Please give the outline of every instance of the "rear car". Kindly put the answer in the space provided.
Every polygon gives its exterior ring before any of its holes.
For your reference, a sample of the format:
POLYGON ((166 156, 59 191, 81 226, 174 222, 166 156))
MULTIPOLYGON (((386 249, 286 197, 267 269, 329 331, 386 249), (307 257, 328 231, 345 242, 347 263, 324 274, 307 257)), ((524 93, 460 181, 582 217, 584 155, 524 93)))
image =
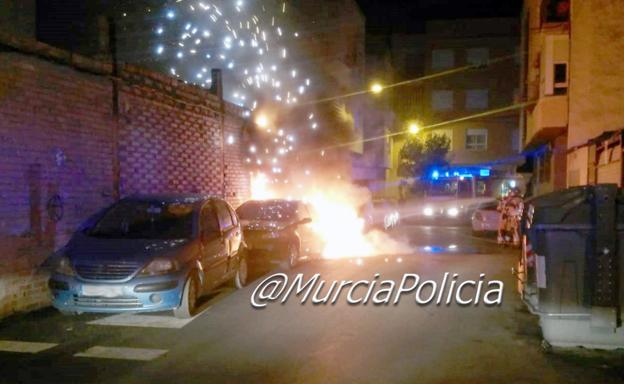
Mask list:
POLYGON ((63 313, 95 312, 106 313, 173 310, 177 317, 189 317, 195 313, 199 297, 224 282, 231 281, 238 287, 243 287, 247 278, 247 262, 240 223, 233 209, 223 200, 215 197, 188 195, 162 196, 136 196, 123 199, 94 216, 74 234, 68 244, 53 255, 47 263, 52 269, 49 285, 53 295, 53 305, 63 313))
POLYGON ((376 199, 365 204, 360 210, 360 214, 364 221, 366 230, 377 229, 390 230, 399 226, 400 222, 400 215, 398 205, 396 201, 387 199, 376 199))
POLYGON ((236 211, 242 223, 246 243, 253 260, 259 262, 265 261, 272 262, 286 262, 289 268, 294 267, 300 260, 319 254, 321 249, 321 243, 310 225, 312 218, 309 207, 301 201, 280 199, 273 199, 269 200, 253 200, 245 202, 236 211))
POLYGON ((497 208, 498 208, 498 201, 492 201, 479 205, 472 214, 471 222, 473 235, 483 235, 496 232, 500 225, 501 219, 501 215, 497 208))

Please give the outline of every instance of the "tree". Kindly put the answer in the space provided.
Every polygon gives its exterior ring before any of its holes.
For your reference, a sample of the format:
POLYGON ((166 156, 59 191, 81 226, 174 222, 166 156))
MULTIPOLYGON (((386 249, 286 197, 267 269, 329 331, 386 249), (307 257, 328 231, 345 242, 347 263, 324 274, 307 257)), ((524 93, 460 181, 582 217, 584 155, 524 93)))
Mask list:
POLYGON ((440 134, 430 134, 425 137, 410 137, 405 143, 401 149, 399 155, 399 176, 406 177, 413 177, 417 179, 424 174, 427 174, 430 169, 448 165, 446 157, 450 148, 450 140, 446 135, 440 134))

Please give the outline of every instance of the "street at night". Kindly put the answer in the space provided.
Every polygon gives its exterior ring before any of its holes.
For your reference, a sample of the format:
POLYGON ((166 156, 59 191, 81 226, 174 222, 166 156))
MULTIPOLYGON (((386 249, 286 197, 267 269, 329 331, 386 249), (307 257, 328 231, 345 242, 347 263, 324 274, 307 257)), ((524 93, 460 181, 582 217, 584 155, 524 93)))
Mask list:
POLYGON ((624 0, 0 0, 0 383, 34 383, 545 383, 610 384, 624 381, 624 74, 624 0))
POLYGON ((325 281, 370 279, 376 272, 399 283, 403 273, 416 273, 425 278, 439 280, 445 272, 457 273, 466 278, 476 278, 481 273, 505 283, 504 301, 501 307, 419 306, 406 294, 397 306, 350 306, 344 300, 334 305, 302 305, 295 296, 285 304, 273 303, 262 309, 253 309, 249 299, 262 276, 243 290, 224 289, 203 304, 204 311, 182 327, 170 313, 132 316, 136 317, 164 316, 159 326, 147 321, 123 325, 96 325, 91 322, 112 317, 87 315, 65 317, 52 310, 42 310, 1 324, 0 339, 53 344, 52 348, 36 353, 1 353, 2 382, 91 382, 95 381, 145 383, 183 381, 292 383, 355 382, 401 382, 456 383, 495 382, 518 383, 619 383, 622 379, 621 353, 616 356, 598 352, 580 351, 551 354, 543 352, 537 318, 528 312, 518 298, 511 269, 517 261, 516 253, 498 248, 491 238, 473 238, 464 227, 425 227, 409 225, 395 236, 406 236, 414 246, 423 250, 412 254, 382 256, 358 260, 314 261, 304 264, 287 274, 303 273, 308 277, 318 272, 325 281), (114 351, 109 359, 78 355, 95 347, 147 349, 126 356, 114 351), (426 246, 440 248, 437 252, 424 252, 426 246))

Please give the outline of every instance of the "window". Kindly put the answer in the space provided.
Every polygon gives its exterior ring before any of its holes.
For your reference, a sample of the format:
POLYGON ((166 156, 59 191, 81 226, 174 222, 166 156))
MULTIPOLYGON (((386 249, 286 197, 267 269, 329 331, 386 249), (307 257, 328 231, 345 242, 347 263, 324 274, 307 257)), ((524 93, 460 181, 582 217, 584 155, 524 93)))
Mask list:
POLYGON ((215 210, 211 204, 202 209, 200 221, 201 221, 201 231, 203 237, 205 234, 210 233, 219 232, 220 230, 215 210))
POLYGON ((454 53, 452 49, 433 49, 432 52, 432 69, 436 70, 440 70, 452 68, 455 64, 454 63, 454 53))
POLYGON ((484 109, 488 108, 489 104, 488 100, 489 98, 489 93, 487 89, 475 89, 471 90, 466 90, 466 109, 484 109))
POLYGON ((432 93, 432 109, 438 111, 447 111, 453 109, 453 91, 447 90, 434 90, 432 93))
POLYGON ((567 63, 555 63, 553 71, 554 80, 553 89, 555 95, 562 95, 567 93, 568 84, 567 77, 567 63))
POLYGON ((489 59, 489 48, 470 48, 466 50, 466 61, 468 65, 481 65, 486 64, 489 59))
POLYGON ((480 150, 487 150, 487 129, 468 129, 466 133, 466 149, 469 150, 479 151, 480 150))
POLYGON ((556 23, 565 22, 569 21, 570 9, 570 0, 545 0, 542 4, 542 13, 543 21, 549 23, 556 23))
POLYGON ((232 218, 232 221, 234 226, 238 225, 238 217, 234 210, 232 208, 229 204, 226 204, 227 207, 230 214, 232 218))
POLYGON ((231 216, 227 207, 224 203, 220 201, 216 201, 215 206, 217 210, 217 214, 220 227, 222 231, 228 230, 234 226, 231 216))

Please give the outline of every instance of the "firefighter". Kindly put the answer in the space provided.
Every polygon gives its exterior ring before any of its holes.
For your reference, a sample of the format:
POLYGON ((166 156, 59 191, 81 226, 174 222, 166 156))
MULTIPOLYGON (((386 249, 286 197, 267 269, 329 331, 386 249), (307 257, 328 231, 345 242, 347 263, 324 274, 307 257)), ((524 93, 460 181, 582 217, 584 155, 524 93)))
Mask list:
POLYGON ((501 218, 499 226, 497 240, 499 244, 515 246, 516 247, 520 245, 520 224, 523 206, 523 200, 519 188, 515 187, 510 189, 509 193, 500 201, 498 208, 501 214, 501 218))

